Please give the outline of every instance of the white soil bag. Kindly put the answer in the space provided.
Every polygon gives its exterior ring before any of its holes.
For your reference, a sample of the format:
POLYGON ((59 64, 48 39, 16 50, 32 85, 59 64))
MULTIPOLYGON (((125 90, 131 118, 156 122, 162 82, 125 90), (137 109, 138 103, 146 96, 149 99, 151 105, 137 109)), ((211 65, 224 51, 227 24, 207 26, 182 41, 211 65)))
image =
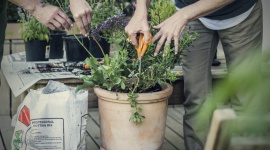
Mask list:
POLYGON ((12 150, 36 150, 40 149, 55 150, 85 150, 86 148, 85 133, 86 135, 86 123, 88 112, 88 92, 84 90, 80 90, 79 92, 75 93, 75 88, 68 87, 62 83, 54 81, 50 81, 46 87, 41 89, 35 90, 31 90, 18 108, 17 113, 12 120, 12 124, 15 128, 12 140, 11 142, 12 150))

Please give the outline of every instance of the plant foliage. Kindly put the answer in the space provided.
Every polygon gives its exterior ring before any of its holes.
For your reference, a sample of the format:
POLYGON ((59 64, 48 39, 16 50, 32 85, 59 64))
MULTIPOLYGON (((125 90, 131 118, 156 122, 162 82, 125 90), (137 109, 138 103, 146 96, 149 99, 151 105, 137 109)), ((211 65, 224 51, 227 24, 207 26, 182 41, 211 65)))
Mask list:
POLYGON ((18 13, 20 17, 19 23, 20 21, 20 31, 22 39, 26 42, 30 41, 31 40, 46 40, 48 43, 49 39, 49 35, 50 33, 48 28, 44 25, 39 22, 31 15, 25 11, 20 8, 18 8, 18 13))
MULTIPOLYGON (((161 48, 164 49, 163 53, 159 53, 157 56, 153 56, 157 43, 151 43, 148 48, 145 54, 141 60, 141 70, 139 70, 139 60, 137 59, 136 50, 135 48, 129 40, 123 29, 119 30, 113 30, 115 34, 111 34, 112 36, 108 37, 108 40, 117 45, 117 50, 111 59, 107 54, 104 58, 104 63, 100 64, 94 57, 88 58, 83 62, 91 67, 92 74, 90 77, 86 76, 82 77, 82 80, 84 80, 84 84, 78 87, 78 90, 89 86, 91 87, 95 86, 112 91, 120 92, 124 92, 128 94, 129 99, 131 108, 133 108, 133 112, 131 116, 130 121, 137 124, 142 122, 145 117, 141 114, 142 106, 137 103, 136 99, 138 95, 137 93, 153 92, 153 89, 156 89, 157 85, 162 85, 162 84, 175 81, 177 78, 177 73, 173 72, 174 67, 176 62, 180 62, 181 56, 186 49, 198 38, 198 34, 192 31, 188 31, 184 33, 182 37, 179 41, 179 52, 176 56, 174 53, 174 45, 165 46, 161 48)), ((150 17, 153 21, 152 17, 156 18, 157 15, 164 14, 165 9, 161 9, 161 6, 166 7, 168 6, 161 3, 163 5, 156 5, 155 3, 151 5, 150 14, 150 17), (157 14, 151 13, 156 10, 160 11, 157 14)), ((152 28, 150 32, 154 35, 156 31, 152 28)), ((157 16, 157 17, 161 18, 170 16, 163 15, 163 17, 157 16)), ((170 1, 166 1, 166 3, 170 3, 172 5, 170 1)), ((113 20, 112 20, 112 22, 118 22, 113 20)), ((114 19, 118 18, 116 16, 114 19)), ((154 25, 157 23, 153 23, 154 25)))

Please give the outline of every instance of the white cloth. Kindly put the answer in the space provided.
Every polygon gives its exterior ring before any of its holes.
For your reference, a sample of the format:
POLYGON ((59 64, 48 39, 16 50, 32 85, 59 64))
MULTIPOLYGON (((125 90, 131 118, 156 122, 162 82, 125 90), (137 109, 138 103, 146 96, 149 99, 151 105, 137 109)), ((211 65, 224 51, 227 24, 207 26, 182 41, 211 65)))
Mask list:
MULTIPOLYGON (((240 23, 246 19, 249 15, 253 9, 256 4, 254 4, 250 9, 243 13, 239 15, 232 18, 227 19, 223 20, 216 20, 210 19, 203 17, 199 18, 199 19, 205 26, 206 27, 209 29, 214 30, 221 30, 230 28, 240 23)), ((180 9, 178 8, 177 8, 178 10, 180 9)))

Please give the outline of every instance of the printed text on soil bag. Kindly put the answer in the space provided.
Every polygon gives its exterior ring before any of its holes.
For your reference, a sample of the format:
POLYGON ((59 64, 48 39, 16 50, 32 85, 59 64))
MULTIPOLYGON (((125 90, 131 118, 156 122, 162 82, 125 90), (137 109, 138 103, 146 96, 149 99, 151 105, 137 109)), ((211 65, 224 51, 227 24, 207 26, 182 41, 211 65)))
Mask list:
POLYGON ((42 118, 40 119, 35 119, 31 120, 32 127, 31 132, 31 136, 29 139, 30 147, 33 147, 39 149, 56 149, 54 150, 60 149, 64 149, 64 120, 61 118, 49 118, 51 119, 46 118, 42 118))

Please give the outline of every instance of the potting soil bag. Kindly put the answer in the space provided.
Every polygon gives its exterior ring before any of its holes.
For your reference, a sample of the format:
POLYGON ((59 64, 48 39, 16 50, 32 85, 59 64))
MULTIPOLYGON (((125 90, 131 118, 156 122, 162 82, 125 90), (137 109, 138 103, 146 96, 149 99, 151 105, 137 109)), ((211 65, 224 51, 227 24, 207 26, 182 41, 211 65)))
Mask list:
POLYGON ((35 90, 31 90, 18 108, 17 113, 12 120, 12 124, 15 128, 11 143, 12 147, 12 150, 35 150, 39 149, 68 150, 85 150, 86 148, 85 133, 86 135, 86 122, 88 111, 88 92, 84 90, 80 90, 79 92, 75 93, 75 89, 67 86, 59 82, 50 81, 46 87, 41 89, 35 90))

